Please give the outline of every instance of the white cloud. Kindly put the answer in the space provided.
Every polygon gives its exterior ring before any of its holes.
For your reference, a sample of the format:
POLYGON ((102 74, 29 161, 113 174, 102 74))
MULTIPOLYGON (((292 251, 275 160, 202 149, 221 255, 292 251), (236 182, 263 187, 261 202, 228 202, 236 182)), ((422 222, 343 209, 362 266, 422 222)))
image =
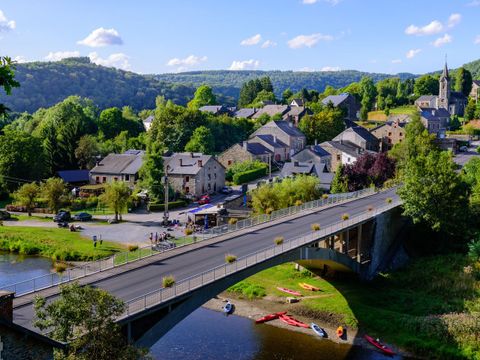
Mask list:
POLYGON ((479 45, 480 43, 480 35, 477 35, 474 41, 474 44, 479 45))
POLYGON ((249 59, 251 60, 237 61, 233 61, 229 69, 230 70, 251 70, 256 69, 258 68, 260 64, 259 60, 249 59))
POLYGON ((255 34, 257 35, 253 35, 253 36, 246 39, 242 40, 240 44, 243 46, 250 46, 258 44, 261 40, 261 34, 255 34))
POLYGON ((471 1, 471 2, 466 5, 468 6, 474 7, 476 6, 480 6, 480 0, 475 0, 471 1))
POLYGON ((397 64, 402 63, 402 60, 400 59, 394 59, 391 61, 393 64, 397 64))
POLYGON ((287 42, 289 47, 293 49, 297 49, 299 48, 306 47, 310 48, 314 46, 320 41, 329 41, 333 40, 333 36, 329 35, 325 35, 320 33, 314 33, 316 34, 306 35, 300 35, 292 39, 287 42))
POLYGON ((406 54, 406 58, 411 59, 415 57, 415 56, 421 52, 421 49, 413 49, 409 50, 406 54))
POLYGON ((445 35, 441 37, 436 39, 432 44, 432 45, 436 47, 440 47, 448 43, 451 43, 453 39, 449 34, 445 34, 445 35))
POLYGON ((178 66, 182 67, 176 70, 180 71, 184 71, 188 67, 194 66, 199 64, 208 60, 207 56, 204 56, 200 57, 193 55, 191 55, 187 57, 182 59, 178 58, 173 58, 168 61, 166 65, 169 66, 178 66))
MULTIPOLYGON (((341 2, 343 0, 321 0, 323 1, 328 3, 334 6, 341 2)), ((308 5, 314 4, 320 1, 320 0, 303 0, 302 3, 308 5)))
POLYGON ((25 63, 29 61, 24 57, 25 56, 20 55, 18 56, 16 56, 12 59, 17 63, 25 63))
POLYGON ((102 27, 93 31, 84 39, 77 42, 79 44, 91 47, 104 47, 110 45, 122 45, 123 41, 118 32, 118 31, 112 28, 108 30, 102 27))
POLYGON ((439 21, 438 20, 434 20, 429 24, 422 27, 414 26, 416 25, 411 25, 405 29, 405 33, 408 35, 415 35, 419 36, 436 34, 442 32, 444 28, 443 24, 439 21))
POLYGON ((16 24, 15 21, 7 19, 2 10, 0 10, 0 32, 4 31, 8 31, 13 30, 16 28, 16 24))
POLYGON ((48 54, 44 59, 48 61, 57 61, 61 60, 65 58, 74 57, 79 57, 80 55, 79 51, 60 51, 56 52, 49 52, 48 54))
POLYGON ((448 27, 451 28, 455 27, 458 23, 459 24, 462 18, 461 14, 457 13, 453 13, 455 14, 451 14, 448 20, 448 27))
POLYGON ((341 71, 341 68, 340 67, 324 66, 326 67, 322 67, 320 71, 331 72, 341 71))
POLYGON ((266 48, 273 47, 277 46, 277 43, 273 41, 270 40, 266 40, 261 46, 262 48, 266 48))
POLYGON ((113 67, 118 68, 124 70, 130 70, 131 66, 129 62, 129 58, 126 54, 122 53, 115 53, 110 55, 106 58, 102 58, 95 52, 93 52, 88 55, 91 61, 96 64, 108 67, 113 67))

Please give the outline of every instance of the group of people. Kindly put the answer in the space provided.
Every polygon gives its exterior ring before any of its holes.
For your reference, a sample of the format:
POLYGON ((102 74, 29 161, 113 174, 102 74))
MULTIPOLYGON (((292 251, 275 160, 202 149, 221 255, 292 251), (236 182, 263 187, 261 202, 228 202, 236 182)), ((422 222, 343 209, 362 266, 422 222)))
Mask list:
POLYGON ((160 233, 160 234, 157 232, 153 233, 150 233, 149 238, 150 241, 152 245, 158 245, 159 242, 162 242, 168 239, 171 235, 165 232, 160 233))
POLYGON ((185 227, 186 229, 190 229, 194 232, 198 232, 202 230, 202 226, 196 224, 191 220, 189 219, 186 224, 185 227))

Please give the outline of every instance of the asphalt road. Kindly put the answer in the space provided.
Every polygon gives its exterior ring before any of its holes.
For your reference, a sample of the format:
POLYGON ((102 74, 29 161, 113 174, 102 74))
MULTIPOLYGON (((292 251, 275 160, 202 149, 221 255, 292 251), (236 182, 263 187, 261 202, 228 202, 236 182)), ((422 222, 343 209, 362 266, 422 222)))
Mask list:
MULTIPOLYGON (((311 232, 310 224, 317 223, 324 227, 340 222, 342 214, 347 213, 352 217, 364 213, 369 206, 378 207, 383 206, 387 198, 396 199, 395 189, 384 192, 326 209, 301 217, 246 234, 234 237, 226 241, 213 245, 207 246, 161 261, 147 265, 141 268, 99 281, 93 285, 104 289, 123 300, 127 301, 161 288, 162 276, 173 275, 178 282, 184 279, 208 270, 225 263, 224 256, 228 253, 241 257, 253 253, 271 246, 275 237, 282 236, 287 239, 304 235, 311 232)), ((33 307, 28 304, 14 309, 14 323, 32 329, 33 307)))

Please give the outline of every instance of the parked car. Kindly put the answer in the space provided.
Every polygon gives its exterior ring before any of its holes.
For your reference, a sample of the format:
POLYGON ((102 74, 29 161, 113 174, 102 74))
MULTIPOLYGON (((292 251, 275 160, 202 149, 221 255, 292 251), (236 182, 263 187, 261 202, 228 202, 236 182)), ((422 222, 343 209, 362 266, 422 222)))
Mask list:
POLYGON ((468 151, 468 147, 466 146, 461 146, 459 149, 459 151, 463 152, 467 152, 468 151))
POLYGON ((211 200, 209 195, 204 195, 199 199, 198 204, 200 205, 209 204, 211 200))
POLYGON ((82 212, 75 215, 74 215, 73 219, 76 221, 88 221, 92 220, 92 215, 88 213, 84 212, 82 212))
POLYGON ((229 194, 233 192, 233 189, 232 188, 228 186, 225 186, 221 188, 220 192, 223 194, 229 194))
POLYGON ((65 210, 61 210, 54 216, 53 221, 56 222, 67 222, 71 220, 71 215, 69 211, 65 210))
POLYGON ((5 211, 0 211, 0 220, 7 220, 11 218, 11 216, 9 212, 5 211))

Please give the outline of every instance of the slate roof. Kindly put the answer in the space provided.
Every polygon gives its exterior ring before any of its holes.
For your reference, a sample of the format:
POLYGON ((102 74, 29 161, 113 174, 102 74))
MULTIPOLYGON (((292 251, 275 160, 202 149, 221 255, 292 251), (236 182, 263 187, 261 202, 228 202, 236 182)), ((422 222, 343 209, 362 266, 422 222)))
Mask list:
POLYGON ((429 102, 437 99, 437 96, 433 95, 423 95, 419 97, 416 101, 416 102, 419 101, 429 101, 429 102))
POLYGON ((94 173, 119 175, 124 174, 135 175, 140 169, 142 165, 143 160, 143 156, 146 152, 139 150, 129 150, 123 154, 110 154, 105 157, 102 161, 89 172, 94 173))
POLYGON ((217 114, 225 112, 228 112, 228 108, 227 110, 223 105, 207 105, 199 108, 200 111, 203 112, 208 112, 213 114, 217 114))
MULTIPOLYGON (((265 155, 272 154, 272 152, 270 150, 260 143, 252 142, 253 143, 247 142, 247 151, 252 154, 255 155, 259 156, 260 155, 265 155)), ((242 145, 243 147, 243 143, 239 145, 242 145)))
POLYGON ((442 108, 437 109, 433 108, 421 108, 421 116, 428 120, 439 120, 440 117, 450 117, 450 114, 446 109, 442 108))
POLYGON ((60 178, 65 182, 68 183, 72 183, 89 182, 89 170, 65 170, 63 171, 58 171, 57 173, 60 178))
MULTIPOLYGON (((212 155, 205 155, 201 153, 174 153, 172 156, 164 158, 165 163, 168 167, 168 174, 179 175, 196 175, 200 170, 212 157, 212 155), (200 159, 202 162, 202 166, 199 166, 198 162, 200 159)), ((219 163, 220 167, 222 165, 219 163)))
MULTIPOLYGON (((284 143, 279 139, 277 138, 275 142, 274 136, 270 135, 256 135, 256 136, 270 145, 276 148, 283 148, 288 147, 288 145, 284 143)), ((255 138, 254 138, 250 140, 253 141, 254 141, 255 138)))
POLYGON ((267 105, 257 111, 253 116, 253 118, 257 118, 259 117, 263 114, 268 114, 269 116, 273 116, 277 114, 283 115, 291 109, 288 105, 267 105))
POLYGON ((283 165, 281 172, 282 176, 284 177, 296 174, 312 174, 312 172, 315 172, 315 165, 312 163, 307 163, 299 162, 293 161, 295 162, 288 162, 283 165))
POLYGON ((293 99, 290 104, 291 104, 291 106, 303 107, 304 106, 304 102, 303 99, 299 98, 295 98, 297 99, 293 99), (297 105, 292 105, 292 104, 296 104, 297 105))
POLYGON ((273 122, 276 126, 285 133, 290 136, 299 137, 303 137, 305 136, 299 129, 295 127, 290 125, 291 124, 287 121, 272 121, 272 122, 268 123, 270 124, 273 122))
POLYGON ((312 114, 312 111, 309 109, 304 107, 296 106, 297 107, 293 107, 284 115, 287 116, 298 116, 304 113, 311 114, 312 114))
POLYGON ((350 96, 348 93, 343 93, 345 94, 335 95, 330 95, 325 98, 322 100, 322 104, 325 105, 329 104, 330 102, 336 107, 340 105, 350 96))
POLYGON ((366 129, 364 127, 358 126, 357 126, 349 128, 352 129, 349 131, 353 131, 358 135, 364 139, 368 142, 373 143, 377 143, 378 141, 378 139, 366 129))
POLYGON ((327 141, 319 145, 322 145, 320 146, 328 145, 338 150, 356 158, 366 151, 356 145, 348 141, 327 141))
POLYGON ((452 92, 450 93, 451 97, 459 99, 465 100, 466 98, 464 94, 460 92, 452 92))
POLYGON ((238 110, 234 113, 234 117, 239 118, 249 118, 253 116, 257 111, 257 109, 253 108, 243 108, 238 110))
POLYGON ((480 86, 480 80, 473 80, 472 83, 478 86, 480 86))
POLYGON ((330 153, 324 149, 319 145, 311 145, 293 155, 292 158, 293 159, 304 162, 308 162, 304 159, 310 158, 313 159, 318 158, 316 159, 321 160, 321 156, 322 157, 330 156, 330 153), (295 158, 301 154, 301 153, 305 153, 297 159, 295 158))

